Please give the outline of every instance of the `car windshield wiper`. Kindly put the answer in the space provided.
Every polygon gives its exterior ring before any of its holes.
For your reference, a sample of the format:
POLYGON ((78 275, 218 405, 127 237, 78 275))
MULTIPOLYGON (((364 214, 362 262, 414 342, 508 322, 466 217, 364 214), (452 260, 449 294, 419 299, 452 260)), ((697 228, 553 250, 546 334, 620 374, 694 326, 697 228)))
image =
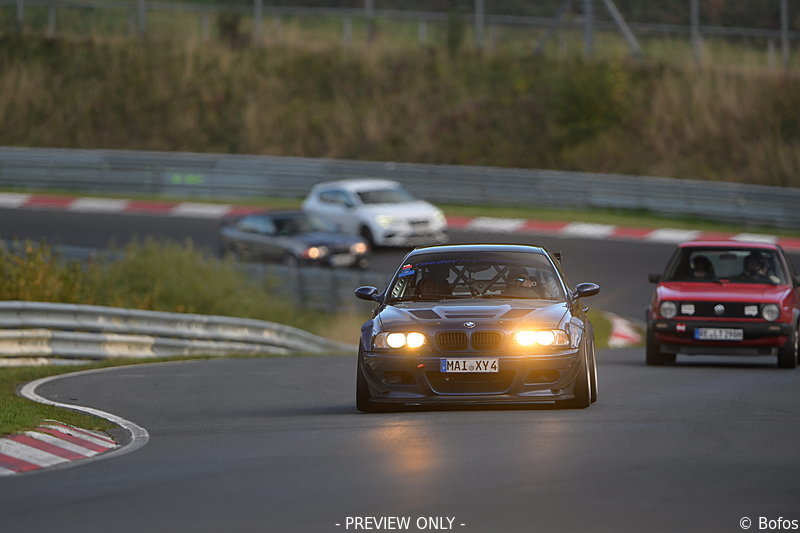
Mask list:
POLYGON ((440 295, 409 296, 395 298, 391 299, 388 303, 404 302, 409 301, 439 301, 451 299, 470 299, 474 297, 468 296, 460 296, 446 295, 442 294, 440 295))

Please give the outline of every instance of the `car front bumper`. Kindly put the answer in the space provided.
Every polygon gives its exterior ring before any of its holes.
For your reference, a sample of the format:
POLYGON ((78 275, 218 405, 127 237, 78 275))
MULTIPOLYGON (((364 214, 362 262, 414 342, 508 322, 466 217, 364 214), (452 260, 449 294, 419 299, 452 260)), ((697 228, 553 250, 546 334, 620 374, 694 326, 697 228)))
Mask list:
POLYGON ((573 392, 581 364, 578 350, 574 349, 541 356, 530 356, 479 354, 439 354, 420 356, 366 352, 360 363, 370 391, 372 401, 386 403, 419 404, 484 404, 507 403, 545 403, 573 398, 573 392), (498 359, 498 373, 453 373, 440 371, 440 360, 447 359, 498 359))
POLYGON ((693 320, 670 320, 661 319, 652 321, 649 327, 660 345, 661 352, 670 353, 680 353, 690 355, 700 354, 735 355, 776 355, 791 334, 791 324, 776 322, 752 322, 693 320), (742 329, 744 337, 742 341, 718 340, 697 340, 694 331, 699 328, 742 329))

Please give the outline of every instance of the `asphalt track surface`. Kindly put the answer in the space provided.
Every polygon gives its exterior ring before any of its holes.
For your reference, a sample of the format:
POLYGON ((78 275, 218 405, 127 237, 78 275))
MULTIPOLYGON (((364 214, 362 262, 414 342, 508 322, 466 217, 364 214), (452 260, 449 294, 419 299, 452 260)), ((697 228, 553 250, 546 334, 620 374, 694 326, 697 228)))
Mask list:
MULTIPOLYGON (((751 531, 760 531, 759 518, 800 520, 800 370, 778 370, 772 358, 680 358, 677 366, 645 367, 641 348, 598 352, 599 402, 587 410, 521 409, 430 410, 372 415, 357 414, 353 406, 355 356, 217 360, 138 366, 56 380, 37 389, 50 399, 100 408, 138 423, 150 431, 150 443, 133 453, 70 468, 0 479, 0 531, 271 531, 346 532, 347 517, 410 517, 413 532, 420 517, 454 517, 453 530, 468 532, 685 532, 736 532, 743 517, 751 519, 751 531)), ((660 271, 673 246, 512 236, 453 234, 454 239, 536 242, 564 252, 566 269, 573 283, 596 280, 604 290, 591 304, 638 318, 653 289, 644 279, 647 271, 660 271)), ((63 243, 97 247, 108 234, 123 242, 123 232, 110 217, 94 217, 95 243, 84 225, 36 211, 39 237, 46 236, 48 221, 63 243)), ((216 222, 148 219, 138 232, 182 237, 181 226, 204 246, 214 247, 216 222)), ((4 238, 22 221, 5 212, 0 215, 4 238)))

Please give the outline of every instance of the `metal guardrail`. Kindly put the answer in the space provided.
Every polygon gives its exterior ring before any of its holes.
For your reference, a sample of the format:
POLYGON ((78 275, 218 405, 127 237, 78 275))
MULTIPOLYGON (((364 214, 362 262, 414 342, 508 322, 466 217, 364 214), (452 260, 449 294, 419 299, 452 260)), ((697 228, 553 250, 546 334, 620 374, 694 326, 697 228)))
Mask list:
POLYGON ((325 181, 354 178, 385 178, 399 181, 420 197, 436 202, 476 205, 514 205, 532 207, 607 208, 642 210, 664 215, 689 216, 719 221, 790 228, 800 228, 800 189, 743 184, 638 176, 527 169, 518 169, 264 156, 156 152, 142 151, 11 148, 0 148, 0 186, 24 189, 63 189, 98 194, 166 195, 176 197, 251 198, 255 196, 304 197, 314 184, 325 181))
POLYGON ((102 359, 114 357, 167 357, 189 355, 236 355, 341 352, 353 352, 356 347, 331 341, 296 328, 264 321, 220 316, 159 312, 85 305, 16 301, 0 302, 0 357, 46 357, 90 359, 102 359))

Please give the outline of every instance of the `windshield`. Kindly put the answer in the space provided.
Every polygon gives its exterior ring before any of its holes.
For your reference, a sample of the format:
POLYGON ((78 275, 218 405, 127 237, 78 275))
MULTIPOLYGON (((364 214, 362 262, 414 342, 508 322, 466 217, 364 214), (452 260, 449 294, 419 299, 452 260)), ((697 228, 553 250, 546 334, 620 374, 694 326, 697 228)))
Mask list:
POLYGON ((274 224, 278 235, 284 236, 315 232, 334 232, 334 228, 324 221, 313 215, 303 214, 299 214, 283 217, 277 217, 273 219, 274 224))
POLYGON ((392 188, 378 189, 365 191, 361 191, 357 193, 362 203, 367 204, 382 204, 405 203, 417 201, 417 199, 407 191, 400 187, 394 187, 392 188))
POLYGON ((775 251, 766 249, 728 248, 687 248, 680 249, 668 267, 663 281, 698 282, 717 282, 783 284, 787 283, 787 278, 784 268, 775 251))
POLYGON ((538 253, 510 252, 506 253, 476 253, 469 256, 454 253, 422 254, 411 258, 410 262, 402 266, 389 290, 389 303, 402 301, 456 299, 465 298, 516 298, 558 300, 565 300, 563 284, 548 257, 538 253))

